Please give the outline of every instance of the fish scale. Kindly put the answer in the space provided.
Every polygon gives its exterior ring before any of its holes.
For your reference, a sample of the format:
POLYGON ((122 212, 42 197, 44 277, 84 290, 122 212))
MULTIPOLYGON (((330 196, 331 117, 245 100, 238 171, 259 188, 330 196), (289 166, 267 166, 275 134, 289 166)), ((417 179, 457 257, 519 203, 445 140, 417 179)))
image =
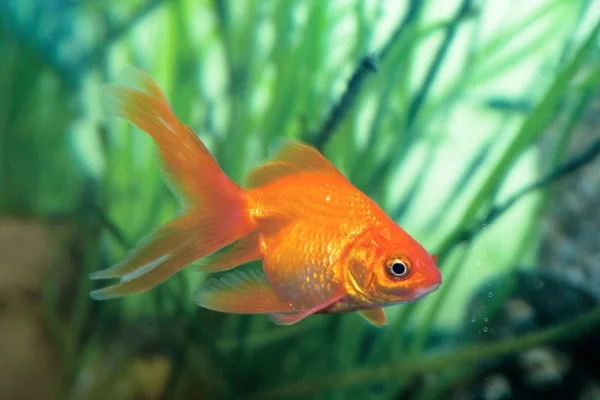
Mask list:
POLYGON ((252 214, 261 216, 258 220, 258 230, 261 231, 261 219, 269 221, 269 216, 277 216, 282 214, 281 210, 286 210, 287 222, 283 228, 271 235, 263 235, 262 239, 265 251, 263 255, 264 269, 266 276, 280 295, 285 295, 292 306, 300 309, 312 307, 316 301, 325 299, 343 284, 343 273, 336 264, 340 257, 341 250, 356 236, 369 227, 378 225, 377 208, 371 201, 355 189, 348 181, 342 179, 333 183, 329 176, 318 174, 312 176, 296 176, 280 179, 267 186, 248 192, 249 206, 252 214), (314 230, 315 223, 321 225, 323 229, 314 230), (291 251, 301 247, 303 252, 291 251), (288 268, 278 268, 285 264, 288 268))

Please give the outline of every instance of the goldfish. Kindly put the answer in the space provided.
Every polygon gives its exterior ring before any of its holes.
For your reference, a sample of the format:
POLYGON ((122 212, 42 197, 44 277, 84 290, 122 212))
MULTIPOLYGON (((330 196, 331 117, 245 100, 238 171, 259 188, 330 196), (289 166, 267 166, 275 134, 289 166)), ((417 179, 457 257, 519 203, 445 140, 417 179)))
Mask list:
POLYGON ((93 299, 104 300, 150 290, 192 263, 206 273, 223 272, 209 276, 195 294, 195 301, 199 306, 219 312, 245 314, 267 314, 274 323, 282 325, 294 324, 314 314, 346 313, 356 311, 377 327, 387 324, 383 307, 414 301, 437 289, 442 280, 435 258, 397 224, 371 199, 357 188, 315 148, 291 139, 284 139, 270 160, 248 172, 245 185, 239 186, 227 177, 207 148, 191 128, 177 119, 159 86, 149 75, 137 70, 130 86, 107 85, 106 97, 108 109, 116 116, 127 120, 151 136, 158 146, 166 174, 181 199, 183 214, 145 237, 120 263, 90 275, 91 279, 119 279, 118 283, 90 292, 93 299), (262 261, 262 269, 238 268, 253 261, 262 261))

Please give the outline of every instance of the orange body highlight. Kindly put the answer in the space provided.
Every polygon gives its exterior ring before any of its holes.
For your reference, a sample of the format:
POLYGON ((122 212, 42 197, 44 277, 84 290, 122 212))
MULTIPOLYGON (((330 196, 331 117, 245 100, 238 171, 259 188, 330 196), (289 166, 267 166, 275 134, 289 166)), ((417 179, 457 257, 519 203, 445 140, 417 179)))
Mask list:
POLYGON ((433 259, 421 245, 395 223, 369 198, 357 189, 314 148, 288 140, 270 161, 248 174, 246 189, 241 189, 226 177, 192 130, 177 120, 155 83, 140 72, 137 79, 142 89, 112 88, 113 110, 150 134, 159 144, 167 169, 186 197, 185 215, 148 236, 120 265, 92 274, 93 279, 120 277, 121 283, 92 292, 94 298, 105 299, 148 290, 199 258, 199 269, 208 272, 231 270, 217 278, 210 278, 197 292, 196 301, 200 306, 219 311, 237 313, 268 313, 277 324, 293 324, 314 313, 337 313, 357 310, 373 324, 382 325, 386 323, 382 307, 413 301, 434 290, 441 284, 441 275, 433 259), (264 270, 258 271, 235 267, 256 260, 262 260, 264 270))
POLYGON ((261 188, 250 190, 247 194, 250 213, 258 224, 256 229, 261 232, 260 245, 265 275, 277 293, 288 301, 294 309, 308 308, 341 289, 347 296, 320 312, 342 312, 411 301, 433 289, 441 282, 441 277, 431 258, 424 249, 396 224, 369 198, 353 186, 342 176, 308 172, 283 178, 261 188), (396 289, 393 294, 383 293, 375 284, 375 276, 365 279, 370 270, 378 266, 384 269, 385 263, 376 264, 384 257, 399 257, 403 255, 410 258, 415 268, 410 277, 392 282, 392 286, 396 289), (283 215, 289 220, 274 229, 270 229, 270 215, 283 215))

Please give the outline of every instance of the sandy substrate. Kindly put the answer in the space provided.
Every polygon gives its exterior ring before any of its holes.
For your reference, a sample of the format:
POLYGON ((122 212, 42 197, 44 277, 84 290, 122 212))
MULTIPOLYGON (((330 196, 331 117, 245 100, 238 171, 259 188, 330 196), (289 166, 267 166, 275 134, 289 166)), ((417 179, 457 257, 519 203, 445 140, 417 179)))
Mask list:
POLYGON ((53 255, 52 241, 48 232, 43 225, 37 222, 4 219, 0 221, 0 398, 17 400, 22 399, 55 399, 60 383, 59 362, 56 350, 45 330, 42 320, 41 290, 44 279, 47 275, 53 255))

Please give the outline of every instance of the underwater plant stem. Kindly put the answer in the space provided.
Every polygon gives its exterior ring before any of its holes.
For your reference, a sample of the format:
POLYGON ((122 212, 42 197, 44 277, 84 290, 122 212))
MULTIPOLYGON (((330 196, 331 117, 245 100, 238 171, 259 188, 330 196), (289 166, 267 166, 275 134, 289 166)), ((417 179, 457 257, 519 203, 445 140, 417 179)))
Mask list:
POLYGON ((472 375, 472 369, 468 367, 460 367, 458 368, 454 368, 446 372, 444 376, 432 383, 434 384, 424 386, 423 389, 411 397, 411 400, 436 400, 443 399, 447 389, 455 384, 459 381, 464 381, 472 375))
POLYGON ((455 286, 458 281, 457 277, 461 270, 460 265, 464 264, 465 260, 470 253, 471 249, 468 242, 466 242, 462 249, 461 253, 457 258, 448 274, 447 280, 447 284, 441 286, 439 291, 436 295, 433 307, 428 312, 418 329, 415 339, 410 348, 409 354, 415 356, 420 353, 423 348, 434 321, 443 305, 447 302, 447 296, 455 286))
POLYGON ((369 55, 365 57, 361 61, 348 82, 346 90, 338 102, 333 107, 328 114, 322 126, 314 136, 312 143, 318 150, 322 152, 327 142, 328 142, 338 126, 354 103, 363 84, 369 73, 378 71, 378 62, 374 56, 369 55))
POLYGON ((96 234, 91 232, 86 232, 85 243, 90 243, 86 245, 85 252, 84 268, 79 271, 78 282, 76 288, 77 289, 74 301, 73 310, 69 322, 66 327, 63 340, 63 360, 68 380, 74 379, 79 370, 81 361, 80 356, 83 331, 86 325, 88 319, 91 306, 88 295, 90 289, 91 283, 87 275, 96 268, 99 252, 99 246, 97 245, 96 234))
MULTIPOLYGON (((456 284, 457 280, 457 276, 460 270, 460 266, 470 253, 471 249, 467 244, 461 248, 462 252, 453 263, 452 268, 445 279, 450 283, 442 286, 436 295, 433 306, 427 312, 422 323, 418 327, 414 340, 409 348, 407 354, 415 358, 421 351, 425 345, 428 335, 437 316, 442 307, 445 303, 449 293, 455 287, 452 283, 456 284)), ((410 385, 412 376, 401 377, 390 386, 389 391, 395 395, 395 398, 402 398, 406 390, 410 385)), ((416 305, 412 304, 410 307, 413 311, 416 310, 416 305)))
POLYGON ((576 124, 580 121, 581 117, 593 95, 595 91, 590 88, 583 93, 579 101, 575 107, 564 127, 552 153, 551 161, 552 165, 556 165, 565 158, 571 138, 575 129, 576 124))
POLYGON ((394 45, 413 21, 416 15, 421 8, 422 4, 421 0, 411 0, 408 10, 396 28, 379 53, 365 56, 356 68, 348 82, 346 90, 336 104, 333 105, 324 122, 317 132, 312 135, 313 139, 312 144, 322 152, 325 146, 357 99, 363 84, 369 74, 378 71, 378 66, 387 56, 394 45))
POLYGON ((600 152, 600 139, 597 139, 585 150, 554 170, 543 178, 526 186, 520 190, 501 205, 493 208, 488 214, 484 223, 490 223, 497 219, 499 215, 505 212, 523 197, 534 191, 550 184, 562 178, 575 172, 593 160, 600 152))
POLYGON ((391 36, 380 51, 378 55, 378 59, 381 60, 385 59, 388 54, 394 46, 399 39, 418 17, 423 7, 424 3, 420 0, 411 0, 407 10, 401 22, 397 26, 391 36))
POLYGON ((537 181, 523 187, 502 204, 497 206, 492 207, 485 217, 480 221, 475 222, 470 228, 462 230, 457 237, 456 244, 471 240, 482 230, 484 226, 489 226, 513 206, 520 200, 532 192, 545 187, 577 171, 595 159, 600 153, 600 137, 589 146, 585 150, 569 159, 568 161, 556 168, 548 174, 537 181))
POLYGON ((288 398, 313 393, 323 389, 356 386, 377 382, 386 382, 399 376, 409 377, 413 375, 436 371, 446 368, 456 368, 465 363, 476 363, 484 360, 501 356, 506 356, 548 342, 562 340, 582 334, 600 324, 600 308, 574 318, 564 323, 536 332, 486 345, 477 344, 459 349, 449 353, 437 355, 415 357, 400 361, 377 366, 362 368, 324 376, 318 379, 286 383, 280 386, 250 395, 247 399, 288 398))
POLYGON ((122 248, 126 250, 132 248, 130 241, 126 239, 126 238, 122 231, 117 224, 112 221, 112 220, 103 209, 103 208, 97 205, 89 203, 91 204, 85 204, 84 208, 89 208, 92 214, 96 216, 101 224, 108 232, 117 242, 122 248))
POLYGON ((418 91, 410 102, 405 123, 405 130, 410 133, 422 107, 425 102, 438 75, 458 29, 459 22, 469 13, 472 8, 472 4, 473 0, 463 0, 452 22, 446 28, 446 33, 442 42, 436 53, 435 57, 430 66, 421 86, 418 91))
POLYGON ((247 166, 248 154, 244 150, 246 137, 252 130, 249 105, 251 101, 250 83, 255 73, 256 67, 256 52, 252 50, 257 46, 258 36, 261 18, 261 2, 254 0, 245 2, 244 12, 247 17, 236 24, 233 2, 222 0, 215 0, 213 4, 214 12, 217 19, 217 26, 223 38, 228 79, 228 101, 229 115, 225 130, 225 137, 219 142, 217 154, 221 167, 232 180, 238 182, 242 181, 247 166))
MULTIPOLYGON (((401 134, 404 140, 402 152, 398 152, 398 143, 388 152, 374 172, 372 176, 381 177, 385 177, 392 168, 399 164, 394 162, 400 155, 408 154, 408 150, 414 141, 414 126, 422 108, 426 102, 430 92, 443 65, 447 54, 454 40, 459 24, 472 12, 472 0, 463 0, 451 22, 445 28, 445 35, 430 65, 422 84, 410 101, 404 122, 404 129, 401 129, 401 134)), ((378 179, 372 179, 370 184, 367 188, 367 193, 372 193, 376 192, 378 179)), ((406 158, 401 156, 399 163, 403 162, 406 158)))
MULTIPOLYGON (((320 327, 326 321, 323 319, 316 318, 318 319, 309 319, 301 324, 298 324, 283 328, 279 327, 277 328, 250 334, 245 338, 243 339, 246 346, 251 349, 257 347, 264 346, 283 341, 311 330, 320 327)), ((240 345, 240 338, 236 336, 236 337, 217 339, 216 346, 220 352, 230 351, 240 345)))
MULTIPOLYGON (((576 171, 583 166, 592 161, 592 159, 600 153, 600 138, 581 153, 555 169, 543 178, 538 181, 524 187, 500 206, 491 209, 483 222, 474 224, 472 235, 465 235, 467 244, 486 226, 488 226, 522 198, 536 189, 540 189, 565 176, 576 171)), ((591 96, 591 90, 587 90, 582 96, 568 120, 561 136, 560 145, 553 157, 555 164, 560 158, 560 150, 565 149, 567 140, 581 116, 591 96)), ((413 354, 417 354, 423 348, 428 333, 442 304, 443 295, 439 294, 434 307, 428 314, 420 329, 412 349, 413 354)), ((518 250, 515 254, 514 261, 508 264, 517 266, 517 261, 527 249, 535 237, 534 231, 537 224, 531 224, 528 228, 529 233, 525 236, 526 240, 520 245, 518 250)), ((449 274, 448 282, 455 282, 456 265, 449 274)), ((543 203, 536 207, 535 215, 539 215, 543 209, 543 203)), ((460 257, 459 265, 464 260, 465 254, 460 257)), ((447 285, 441 289, 446 289, 452 285, 447 285)))
POLYGON ((600 31, 600 23, 599 21, 576 53, 571 62, 560 71, 544 95, 541 101, 522 124, 514 138, 477 193, 465 210, 455 230, 451 232, 440 246, 437 252, 440 265, 455 246, 473 236, 473 222, 480 209, 484 204, 505 175, 508 167, 513 164, 523 151, 533 143, 542 133, 546 127, 554 117, 555 111, 567 90, 572 79, 580 69, 595 46, 597 36, 600 31))

